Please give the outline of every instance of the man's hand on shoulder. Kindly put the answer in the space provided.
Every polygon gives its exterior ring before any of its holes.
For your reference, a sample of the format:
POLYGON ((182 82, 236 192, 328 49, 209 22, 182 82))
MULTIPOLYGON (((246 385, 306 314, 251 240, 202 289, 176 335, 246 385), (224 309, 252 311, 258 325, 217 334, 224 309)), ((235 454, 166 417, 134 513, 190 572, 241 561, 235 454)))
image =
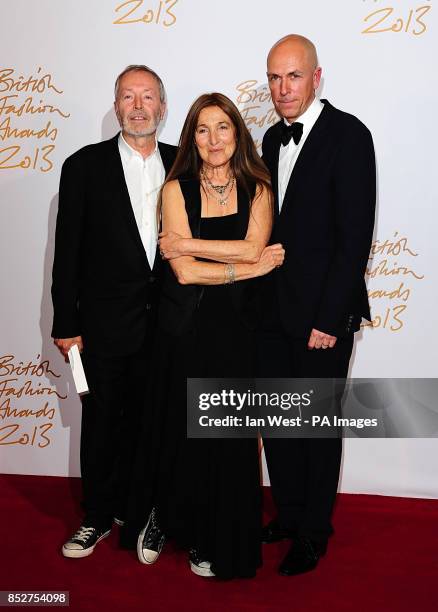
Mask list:
POLYGON ((337 338, 334 336, 325 333, 315 329, 312 329, 309 339, 308 344, 308 349, 319 349, 321 348, 325 349, 329 348, 333 348, 336 342, 337 338))
POLYGON ((82 352, 83 348, 82 336, 76 336, 78 337, 59 339, 55 338, 54 343, 60 351, 64 357, 66 362, 68 361, 68 352, 73 345, 78 345, 79 351, 82 352))

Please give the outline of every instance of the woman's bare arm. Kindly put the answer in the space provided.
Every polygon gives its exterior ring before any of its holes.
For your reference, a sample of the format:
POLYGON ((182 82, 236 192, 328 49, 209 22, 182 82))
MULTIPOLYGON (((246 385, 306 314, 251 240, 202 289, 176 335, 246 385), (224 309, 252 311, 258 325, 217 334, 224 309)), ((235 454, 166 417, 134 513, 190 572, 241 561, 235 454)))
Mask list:
MULTIPOLYGON (((223 284, 231 280, 225 263, 197 261, 194 255, 181 255, 171 259, 169 262, 180 284, 193 284, 212 285, 223 284)), ((162 197, 162 224, 164 233, 171 232, 178 233, 182 239, 193 240, 188 220, 183 196, 178 181, 171 181, 164 186, 162 197)), ((273 245, 267 248, 264 244, 258 259, 256 263, 240 263, 234 264, 233 277, 235 281, 243 280, 266 274, 283 263, 284 251, 281 245, 273 245)), ((243 241, 216 241, 198 240, 203 243, 227 243, 231 251, 232 242, 245 242, 243 241)))
POLYGON ((174 230, 164 227, 159 239, 160 248, 165 259, 171 259, 183 256, 189 256, 227 263, 254 263, 258 262, 271 234, 272 226, 272 210, 270 195, 265 187, 258 189, 251 210, 247 233, 244 240, 205 240, 184 236, 177 225, 174 230))

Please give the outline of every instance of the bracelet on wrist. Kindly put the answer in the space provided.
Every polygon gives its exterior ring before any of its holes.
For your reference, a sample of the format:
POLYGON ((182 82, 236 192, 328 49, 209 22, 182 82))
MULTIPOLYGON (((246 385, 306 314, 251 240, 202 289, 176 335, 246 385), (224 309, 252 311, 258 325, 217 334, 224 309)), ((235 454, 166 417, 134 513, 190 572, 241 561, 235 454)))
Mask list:
POLYGON ((225 284, 233 284, 235 281, 235 268, 234 264, 230 263, 226 264, 225 265, 225 284))

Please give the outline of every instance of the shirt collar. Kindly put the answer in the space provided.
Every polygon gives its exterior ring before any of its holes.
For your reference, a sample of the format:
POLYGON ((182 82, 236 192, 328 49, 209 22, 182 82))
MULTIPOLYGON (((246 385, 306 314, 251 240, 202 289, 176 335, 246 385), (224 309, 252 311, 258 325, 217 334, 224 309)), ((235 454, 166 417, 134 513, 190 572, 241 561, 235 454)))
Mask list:
MULTIPOLYGON (((143 161, 143 156, 137 151, 128 144, 124 138, 121 131, 118 139, 119 149, 124 158, 128 162, 135 157, 140 157, 143 161)), ((155 147, 153 151, 147 159, 148 159, 152 156, 157 153, 158 147, 158 143, 156 138, 155 140, 155 147)))
MULTIPOLYGON (((319 98, 315 97, 315 98, 310 105, 302 115, 297 118, 298 122, 303 124, 303 132, 305 132, 308 126, 313 126, 322 109, 324 105, 319 98)), ((285 118, 283 120, 286 125, 290 125, 285 118)))

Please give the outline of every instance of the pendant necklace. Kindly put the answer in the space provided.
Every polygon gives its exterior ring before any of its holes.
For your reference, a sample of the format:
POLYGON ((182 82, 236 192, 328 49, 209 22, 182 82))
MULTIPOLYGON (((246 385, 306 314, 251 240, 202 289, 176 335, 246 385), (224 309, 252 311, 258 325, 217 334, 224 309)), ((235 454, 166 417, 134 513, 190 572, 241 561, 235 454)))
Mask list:
POLYGON ((203 170, 201 170, 201 176, 204 181, 209 189, 211 190, 211 194, 216 200, 220 206, 225 206, 233 189, 235 183, 235 179, 234 175, 230 175, 228 182, 224 185, 214 185, 210 180, 203 170), (228 194, 226 196, 225 194, 229 188, 228 194))

